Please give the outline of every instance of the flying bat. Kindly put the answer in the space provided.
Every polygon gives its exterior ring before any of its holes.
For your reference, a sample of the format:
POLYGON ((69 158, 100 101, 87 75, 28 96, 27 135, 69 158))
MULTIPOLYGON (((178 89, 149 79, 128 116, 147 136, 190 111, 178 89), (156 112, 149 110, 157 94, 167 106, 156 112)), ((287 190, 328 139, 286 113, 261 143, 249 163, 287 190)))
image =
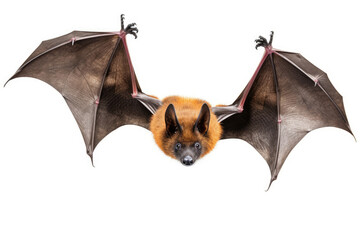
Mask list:
POLYGON ((220 105, 212 107, 208 102, 200 99, 171 96, 161 100, 142 91, 136 76, 130 57, 126 36, 130 34, 137 38, 138 30, 134 22, 124 27, 124 16, 121 14, 121 30, 114 32, 94 32, 76 31, 41 43, 9 80, 19 77, 31 77, 39 79, 51 85, 63 96, 77 122, 85 142, 87 152, 93 164, 93 151, 103 138, 118 127, 129 124, 141 126, 152 132, 156 143, 165 154, 180 161, 184 165, 190 166, 197 160, 210 152, 219 140, 233 138, 245 140, 253 146, 267 162, 271 173, 270 185, 277 177, 289 153, 306 134, 315 129, 328 126, 340 128, 352 133, 346 115, 342 98, 328 79, 327 74, 312 64, 300 54, 276 49, 272 47, 273 35, 272 31, 269 40, 261 36, 256 40, 256 48, 263 47, 265 52, 251 79, 235 101, 229 105, 220 105))

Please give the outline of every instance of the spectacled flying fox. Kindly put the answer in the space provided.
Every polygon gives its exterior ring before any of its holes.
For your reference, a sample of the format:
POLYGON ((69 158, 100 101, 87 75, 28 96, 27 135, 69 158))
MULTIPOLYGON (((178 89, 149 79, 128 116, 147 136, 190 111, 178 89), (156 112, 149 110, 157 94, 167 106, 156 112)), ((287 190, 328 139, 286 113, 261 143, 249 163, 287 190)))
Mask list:
POLYGON ((275 180, 287 156, 295 146, 308 132, 321 127, 330 126, 343 129, 352 134, 345 112, 342 97, 331 84, 325 72, 317 68, 300 54, 272 48, 273 32, 271 32, 269 43, 262 35, 256 41, 256 48, 263 47, 265 52, 254 74, 242 92, 232 104, 212 107, 208 102, 199 99, 171 96, 162 100, 142 92, 131 61, 126 40, 127 33, 137 37, 138 30, 135 23, 130 24, 124 29, 124 18, 122 14, 121 19, 121 30, 116 32, 94 32, 76 31, 41 43, 10 79, 21 77, 30 77, 37 78, 49 84, 61 93, 78 123, 86 145, 87 153, 93 162, 93 152, 98 143, 109 133, 121 126, 131 124, 143 127, 151 131, 158 146, 165 154, 188 166, 211 151, 220 139, 237 138, 245 140, 253 146, 268 163, 271 174, 271 182, 275 180))

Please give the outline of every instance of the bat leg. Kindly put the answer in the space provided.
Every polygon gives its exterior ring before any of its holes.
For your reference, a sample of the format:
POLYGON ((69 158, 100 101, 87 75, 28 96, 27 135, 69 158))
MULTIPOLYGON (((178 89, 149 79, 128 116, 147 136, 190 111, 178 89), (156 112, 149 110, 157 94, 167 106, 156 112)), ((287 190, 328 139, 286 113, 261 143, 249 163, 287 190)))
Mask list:
POLYGON ((261 36, 259 36, 259 38, 254 41, 257 43, 255 47, 257 49, 258 47, 262 47, 267 48, 267 47, 272 45, 273 37, 274 33, 272 30, 270 34, 270 39, 268 43, 267 39, 261 36))

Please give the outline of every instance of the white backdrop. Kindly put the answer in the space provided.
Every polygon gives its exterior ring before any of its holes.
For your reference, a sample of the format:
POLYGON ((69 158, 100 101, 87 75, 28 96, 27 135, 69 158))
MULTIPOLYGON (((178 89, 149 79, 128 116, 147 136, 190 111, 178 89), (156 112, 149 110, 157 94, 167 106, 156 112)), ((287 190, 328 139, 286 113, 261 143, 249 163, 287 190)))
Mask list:
MULTIPOLYGON (((132 126, 119 128, 104 139, 95 150, 95 169, 91 166, 81 134, 71 113, 61 95, 48 85, 36 79, 22 78, 11 82, 4 88, 0 88, 0 239, 225 239, 360 239, 360 146, 350 134, 339 129, 325 128, 310 133, 292 151, 269 192, 265 192, 270 176, 266 162, 248 143, 238 140, 219 141, 214 151, 191 167, 186 167, 164 155, 155 145, 151 133, 144 129, 132 126)), ((203 98, 214 104, 230 104, 238 95, 252 75, 263 53, 262 48, 256 52, 254 40, 260 34, 267 37, 271 30, 275 31, 273 46, 277 48, 301 53, 317 66, 326 72, 337 89, 343 95, 348 118, 355 136, 360 137, 359 88, 359 13, 354 1, 342 1, 336 4, 329 1, 256 1, 237 3, 233 1, 101 1, 82 3, 64 0, 54 3, 47 1, 12 1, 3 6, 0 17, 1 31, 0 84, 5 83, 42 40, 53 38, 74 30, 113 31, 120 29, 119 14, 126 13, 126 23, 137 22, 139 30, 138 39, 128 36, 130 52, 138 79, 144 92, 162 97, 174 94, 203 98)))

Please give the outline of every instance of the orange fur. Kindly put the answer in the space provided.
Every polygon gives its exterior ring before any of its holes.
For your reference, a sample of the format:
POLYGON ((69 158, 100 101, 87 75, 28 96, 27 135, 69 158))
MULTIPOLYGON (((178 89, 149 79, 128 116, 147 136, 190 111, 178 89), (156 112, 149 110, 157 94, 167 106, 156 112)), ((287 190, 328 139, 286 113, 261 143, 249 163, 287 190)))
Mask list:
POLYGON ((197 119, 203 104, 206 103, 211 110, 211 105, 207 102, 203 100, 191 98, 187 98, 176 96, 171 96, 162 100, 163 104, 152 117, 150 124, 150 130, 153 134, 155 141, 162 151, 170 157, 175 158, 173 147, 177 141, 192 143, 197 141, 202 143, 203 149, 201 156, 202 157, 211 151, 215 146, 217 142, 221 137, 222 132, 222 128, 215 114, 210 111, 210 119, 209 128, 205 136, 193 130, 194 125, 197 119), (178 120, 182 128, 182 132, 176 134, 170 138, 166 137, 165 111, 170 104, 174 104, 175 109, 178 120))

